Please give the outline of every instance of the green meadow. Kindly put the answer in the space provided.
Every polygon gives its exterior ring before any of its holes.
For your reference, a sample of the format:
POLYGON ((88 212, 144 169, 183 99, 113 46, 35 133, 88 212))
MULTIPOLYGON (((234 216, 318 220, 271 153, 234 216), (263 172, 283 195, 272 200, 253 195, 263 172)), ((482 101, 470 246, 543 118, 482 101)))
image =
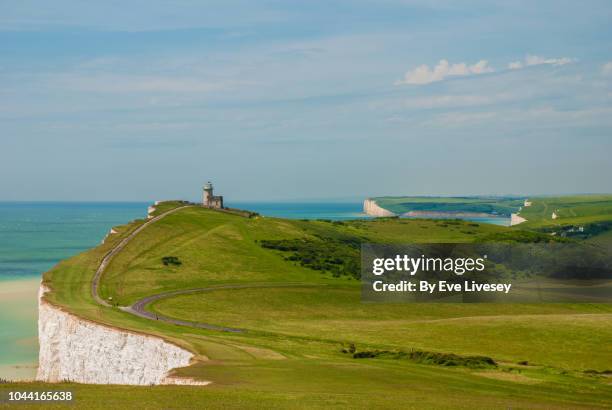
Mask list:
POLYGON ((534 198, 531 206, 525 207, 521 210, 520 215, 527 219, 525 226, 531 228, 543 228, 575 224, 576 225, 581 225, 612 221, 612 195, 581 195, 577 196, 550 197, 534 198), (553 211, 558 216, 556 220, 552 218, 553 211))
POLYGON ((395 213, 400 214, 411 211, 459 212, 482 213, 495 214, 507 216, 516 211, 522 204, 522 199, 510 197, 483 196, 479 197, 397 197, 386 196, 374 198, 378 205, 395 213))
MULTIPOLYGON (((355 263, 361 242, 395 243, 488 241, 495 238, 552 240, 550 233, 460 221, 383 219, 342 222, 290 220, 239 215, 191 206, 171 214, 143 230, 115 257, 101 279, 100 295, 118 306, 110 308, 96 305, 89 291, 95 269, 105 253, 144 221, 123 226, 102 245, 63 262, 45 274, 44 283, 53 290, 47 296, 48 300, 80 316, 115 327, 157 335, 195 353, 197 361, 189 367, 176 370, 177 375, 213 382, 207 386, 127 386, 55 385, 73 390, 79 404, 88 408, 331 408, 612 408, 612 348, 612 304, 384 304, 362 303, 355 263), (206 291, 160 299, 146 308, 156 313, 178 319, 243 329, 240 334, 174 325, 133 316, 119 309, 144 297, 168 291, 194 288, 213 288, 206 291), (230 290, 223 285, 242 285, 230 290)), ((0 384, 0 391, 20 387, 48 389, 50 385, 36 384, 0 384)), ((181 204, 164 203, 164 210, 181 204)), ((571 217, 582 217, 585 207, 571 217)))

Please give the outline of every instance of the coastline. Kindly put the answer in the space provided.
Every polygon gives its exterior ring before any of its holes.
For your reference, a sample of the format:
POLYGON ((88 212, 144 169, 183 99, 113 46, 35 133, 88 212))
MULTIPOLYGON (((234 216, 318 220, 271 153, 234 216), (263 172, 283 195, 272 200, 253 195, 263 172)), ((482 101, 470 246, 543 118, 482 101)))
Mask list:
MULTIPOLYGON (((191 365, 195 354, 163 337, 113 326, 78 315, 48 301, 44 294, 52 290, 46 285, 47 277, 44 283, 40 283, 38 293, 38 339, 39 345, 38 366, 35 380, 52 383, 68 380, 73 382, 89 384, 150 385, 170 384, 193 385, 204 386, 210 382, 188 378, 179 378, 173 375, 174 370, 191 365)), ((96 262, 98 267, 91 283, 91 293, 97 305, 110 306, 108 302, 100 298, 97 291, 98 279, 114 255, 122 250, 133 237, 150 225, 170 214, 195 205, 179 202, 157 215, 153 215, 149 207, 148 219, 144 221, 132 221, 133 229, 122 232, 123 237, 117 240, 101 261, 96 262)), ((104 246, 104 241, 96 247, 104 246)))
POLYGON ((499 216, 487 213, 481 212, 455 211, 409 211, 402 214, 401 217, 422 218, 438 219, 471 218, 503 218, 503 216, 499 216))
POLYGON ((36 374, 38 359, 38 348, 37 327, 38 309, 37 296, 41 278, 28 276, 23 278, 0 279, 0 322, 2 326, 0 330, 0 343, 2 347, 0 354, 0 378, 11 380, 33 380, 36 374))
POLYGON ((510 226, 514 226, 522 223, 527 221, 527 219, 522 217, 517 213, 512 213, 511 216, 511 221, 510 226))
POLYGON ((381 207, 377 204, 376 200, 371 198, 366 198, 363 203, 363 212, 367 215, 375 217, 392 217, 396 216, 396 214, 386 209, 381 207))

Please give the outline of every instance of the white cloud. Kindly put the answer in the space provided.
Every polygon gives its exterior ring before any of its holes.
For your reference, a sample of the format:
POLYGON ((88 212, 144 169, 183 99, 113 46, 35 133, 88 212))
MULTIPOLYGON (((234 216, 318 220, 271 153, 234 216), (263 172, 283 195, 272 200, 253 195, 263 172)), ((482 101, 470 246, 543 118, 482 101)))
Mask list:
POLYGON ((513 70, 520 69, 531 66, 544 65, 562 66, 576 61, 571 58, 566 57, 556 58, 545 58, 540 56, 532 55, 527 55, 523 61, 516 61, 508 63, 508 68, 513 70))
MULTIPOLYGON (((465 63, 458 63, 452 64, 443 58, 438 64, 432 67, 425 64, 419 66, 407 72, 401 80, 395 82, 395 85, 403 85, 407 84, 416 85, 422 85, 444 80, 448 77, 455 76, 468 76, 494 72, 495 70, 489 65, 487 60, 481 60, 471 66, 465 63)), ((527 55, 523 61, 514 61, 509 63, 507 67, 511 70, 517 70, 532 66, 544 65, 561 66, 575 62, 576 60, 568 57, 552 58, 547 58, 535 55, 527 55)), ((608 62, 604 67, 604 73, 608 72, 612 75, 612 62, 608 62)))
POLYGON ((612 75, 612 61, 605 63, 602 68, 602 73, 605 75, 612 75))
POLYGON ((434 82, 441 81, 448 77, 455 76, 463 76, 476 75, 485 73, 494 72, 493 68, 489 66, 487 60, 481 60, 471 66, 464 63, 460 63, 450 64, 447 60, 443 59, 437 65, 432 68, 424 64, 419 66, 412 70, 407 72, 402 80, 398 81, 394 84, 399 85, 408 84, 417 85, 428 84, 434 82))

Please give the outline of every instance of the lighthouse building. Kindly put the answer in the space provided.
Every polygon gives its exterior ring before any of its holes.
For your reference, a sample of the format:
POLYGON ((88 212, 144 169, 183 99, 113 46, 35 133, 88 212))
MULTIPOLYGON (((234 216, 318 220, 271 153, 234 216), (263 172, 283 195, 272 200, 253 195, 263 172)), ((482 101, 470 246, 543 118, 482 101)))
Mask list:
POLYGON ((223 209, 223 196, 217 196, 213 195, 213 184, 209 181, 204 185, 203 189, 203 193, 202 204, 204 207, 218 209, 223 209))

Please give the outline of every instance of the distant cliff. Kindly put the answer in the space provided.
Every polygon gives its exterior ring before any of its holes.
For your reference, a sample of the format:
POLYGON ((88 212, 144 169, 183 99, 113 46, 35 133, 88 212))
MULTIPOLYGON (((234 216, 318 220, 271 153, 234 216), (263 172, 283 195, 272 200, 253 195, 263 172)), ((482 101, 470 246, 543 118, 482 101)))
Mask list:
POLYGON ((511 221, 510 225, 512 226, 520 224, 526 221, 527 221, 527 219, 520 216, 516 213, 512 213, 511 216, 511 221))
POLYGON ((364 200, 363 207, 363 212, 368 215, 376 217, 388 217, 395 216, 396 214, 379 206, 375 200, 369 198, 364 200))

